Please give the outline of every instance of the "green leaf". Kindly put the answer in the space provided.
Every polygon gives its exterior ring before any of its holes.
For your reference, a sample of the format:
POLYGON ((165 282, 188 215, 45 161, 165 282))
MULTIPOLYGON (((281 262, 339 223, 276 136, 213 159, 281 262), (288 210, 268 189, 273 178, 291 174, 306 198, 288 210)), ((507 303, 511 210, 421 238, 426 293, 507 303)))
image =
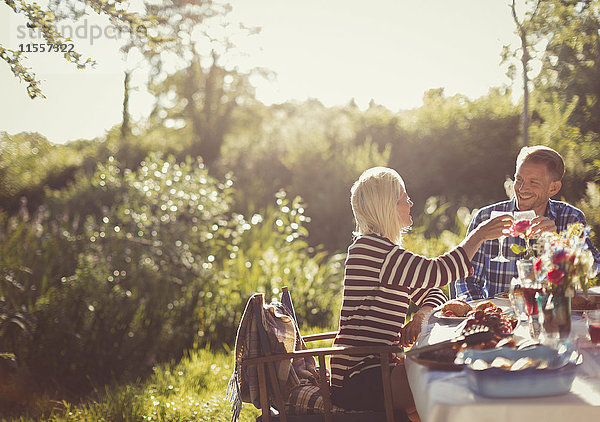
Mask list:
POLYGON ((512 244, 511 246, 511 250, 517 255, 519 255, 526 252, 526 247, 518 244, 512 244))

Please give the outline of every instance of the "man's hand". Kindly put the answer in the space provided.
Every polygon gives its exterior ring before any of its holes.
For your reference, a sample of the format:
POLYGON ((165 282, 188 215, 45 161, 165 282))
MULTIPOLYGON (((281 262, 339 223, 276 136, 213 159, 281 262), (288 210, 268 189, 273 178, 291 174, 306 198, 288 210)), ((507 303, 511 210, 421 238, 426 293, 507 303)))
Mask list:
POLYGON ((543 217, 537 217, 532 220, 532 225, 530 229, 529 228, 530 237, 534 238, 538 238, 543 232, 552 232, 557 233, 557 228, 554 220, 552 220, 547 217, 541 216, 543 217))
POLYGON ((423 322, 427 315, 433 310, 433 306, 424 306, 417 311, 413 316, 410 322, 405 325, 402 330, 400 338, 400 346, 410 346, 415 342, 419 335, 421 331, 423 322))

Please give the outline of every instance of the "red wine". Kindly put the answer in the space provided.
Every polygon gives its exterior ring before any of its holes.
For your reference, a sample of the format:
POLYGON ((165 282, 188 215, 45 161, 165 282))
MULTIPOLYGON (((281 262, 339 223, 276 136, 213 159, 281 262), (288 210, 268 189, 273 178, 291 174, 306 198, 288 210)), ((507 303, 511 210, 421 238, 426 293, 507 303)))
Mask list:
POLYGON ((592 343, 596 344, 600 344, 600 325, 590 325, 588 328, 590 335, 590 336, 592 343))
POLYGON ((536 299, 535 297, 537 292, 541 292, 541 288, 522 288, 525 301, 527 315, 538 315, 538 309, 536 299))

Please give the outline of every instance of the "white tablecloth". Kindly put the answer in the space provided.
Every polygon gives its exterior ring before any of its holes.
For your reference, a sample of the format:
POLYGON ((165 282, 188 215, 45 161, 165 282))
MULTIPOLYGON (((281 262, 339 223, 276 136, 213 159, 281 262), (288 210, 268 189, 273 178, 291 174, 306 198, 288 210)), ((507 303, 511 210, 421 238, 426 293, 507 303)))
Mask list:
MULTIPOLYGON (((461 372, 433 370, 407 359, 406 368, 410 385, 420 417, 425 422, 435 422, 450 421, 463 422, 478 421, 503 422, 520 420, 527 421, 559 422, 574 421, 600 421, 600 347, 595 348, 585 337, 586 331, 584 320, 581 316, 573 316, 572 337, 578 341, 579 349, 584 355, 584 362, 580 367, 570 392, 562 395, 545 397, 506 399, 490 399, 475 394, 468 388, 466 376, 461 372)), ((425 326, 417 344, 435 343, 456 336, 456 327, 446 325, 441 321, 432 317, 430 323, 425 326)))

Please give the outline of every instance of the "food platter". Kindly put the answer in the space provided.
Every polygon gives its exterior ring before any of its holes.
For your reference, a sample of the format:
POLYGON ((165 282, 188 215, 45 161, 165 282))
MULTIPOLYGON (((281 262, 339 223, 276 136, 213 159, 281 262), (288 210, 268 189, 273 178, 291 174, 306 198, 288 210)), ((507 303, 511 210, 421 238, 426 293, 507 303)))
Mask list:
MULTIPOLYGON (((442 310, 443 306, 442 304, 433 310, 433 316, 441 320, 452 321, 463 321, 469 318, 467 315, 463 316, 447 316, 443 315, 444 311, 442 310)), ((473 310, 480 304, 484 302, 490 302, 490 299, 480 299, 467 302, 472 308, 473 310)), ((497 306, 505 313, 511 311, 511 309, 509 305, 499 303, 495 306, 497 306)))

